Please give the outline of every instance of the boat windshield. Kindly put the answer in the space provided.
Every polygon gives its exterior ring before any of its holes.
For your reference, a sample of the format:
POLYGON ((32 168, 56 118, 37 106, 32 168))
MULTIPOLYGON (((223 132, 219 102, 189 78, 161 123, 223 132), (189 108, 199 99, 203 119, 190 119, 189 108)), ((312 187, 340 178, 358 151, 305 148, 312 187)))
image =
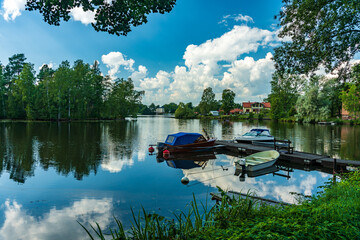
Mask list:
POLYGON ((259 133, 256 131, 251 131, 246 133, 242 136, 257 136, 259 133))
POLYGON ((267 130, 251 130, 251 131, 244 134, 243 136, 270 136, 270 132, 267 130))
POLYGON ((261 136, 270 136, 270 132, 268 131, 264 131, 259 134, 261 136))

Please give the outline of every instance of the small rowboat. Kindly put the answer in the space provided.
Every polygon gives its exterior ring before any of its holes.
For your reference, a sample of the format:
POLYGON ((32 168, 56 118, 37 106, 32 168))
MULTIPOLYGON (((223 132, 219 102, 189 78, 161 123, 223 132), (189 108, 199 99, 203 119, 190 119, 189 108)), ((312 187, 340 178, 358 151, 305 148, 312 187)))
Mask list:
POLYGON ((273 165, 279 157, 280 156, 279 152, 278 152, 274 150, 268 150, 270 151, 265 151, 253 154, 241 159, 237 160, 235 163, 236 168, 242 169, 244 165, 245 166, 245 170, 248 171, 257 171, 262 169, 267 168, 273 165))

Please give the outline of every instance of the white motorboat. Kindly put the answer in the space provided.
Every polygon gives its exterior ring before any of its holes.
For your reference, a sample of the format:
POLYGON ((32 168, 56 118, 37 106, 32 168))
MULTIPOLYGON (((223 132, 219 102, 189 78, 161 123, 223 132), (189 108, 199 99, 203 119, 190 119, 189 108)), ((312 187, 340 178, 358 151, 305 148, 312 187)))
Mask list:
POLYGON ((239 137, 235 137, 234 140, 238 142, 245 142, 250 143, 254 141, 259 141, 263 142, 274 141, 274 137, 271 135, 269 130, 267 129, 251 129, 250 131, 239 137))

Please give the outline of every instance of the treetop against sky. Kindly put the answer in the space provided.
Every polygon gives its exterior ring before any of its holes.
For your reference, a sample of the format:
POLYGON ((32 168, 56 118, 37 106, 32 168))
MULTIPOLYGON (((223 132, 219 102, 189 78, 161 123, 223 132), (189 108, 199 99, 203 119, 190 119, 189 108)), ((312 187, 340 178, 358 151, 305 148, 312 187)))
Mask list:
POLYGON ((89 64, 98 59, 102 73, 113 77, 132 78, 136 89, 146 91, 142 102, 161 104, 172 102, 190 102, 199 103, 203 90, 211 86, 219 100, 224 89, 229 88, 236 94, 235 102, 248 101, 260 101, 269 94, 271 88, 270 84, 272 73, 276 70, 272 59, 275 47, 280 46, 282 40, 277 37, 279 30, 278 21, 273 18, 280 12, 282 4, 280 0, 272 1, 263 0, 251 1, 241 1, 225 0, 220 2, 213 0, 178 0, 170 13, 146 15, 148 22, 136 27, 132 27, 126 36, 117 36, 102 32, 96 32, 91 25, 94 21, 94 12, 76 8, 70 11, 70 19, 66 22, 62 21, 58 27, 43 22, 43 16, 37 11, 25 11, 26 0, 0 0, 1 5, 0 32, 0 62, 6 66, 9 57, 16 53, 24 53, 28 61, 35 64, 35 68, 39 69, 45 63, 56 69, 63 60, 73 62, 80 58, 89 64))

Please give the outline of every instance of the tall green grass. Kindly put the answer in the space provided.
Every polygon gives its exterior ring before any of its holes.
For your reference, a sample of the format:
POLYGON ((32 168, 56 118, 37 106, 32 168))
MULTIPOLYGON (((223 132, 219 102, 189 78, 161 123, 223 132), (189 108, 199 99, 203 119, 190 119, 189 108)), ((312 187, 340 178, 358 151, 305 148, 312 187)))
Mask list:
MULTIPOLYGON (((120 221, 115 218, 118 228, 110 231, 112 239, 360 239, 360 171, 342 175, 342 180, 335 183, 331 181, 323 187, 321 192, 311 198, 303 196, 300 204, 287 206, 265 204, 258 200, 253 200, 248 192, 248 197, 242 198, 230 197, 220 189, 222 200, 220 204, 210 207, 206 204, 199 204, 194 197, 190 204, 187 212, 174 213, 174 218, 167 218, 154 214, 149 214, 143 209, 137 214, 133 213, 132 227, 125 231, 120 221)), ((83 225, 90 239, 106 239, 104 234, 97 223, 95 227, 91 226, 94 232, 93 236, 83 225)))

